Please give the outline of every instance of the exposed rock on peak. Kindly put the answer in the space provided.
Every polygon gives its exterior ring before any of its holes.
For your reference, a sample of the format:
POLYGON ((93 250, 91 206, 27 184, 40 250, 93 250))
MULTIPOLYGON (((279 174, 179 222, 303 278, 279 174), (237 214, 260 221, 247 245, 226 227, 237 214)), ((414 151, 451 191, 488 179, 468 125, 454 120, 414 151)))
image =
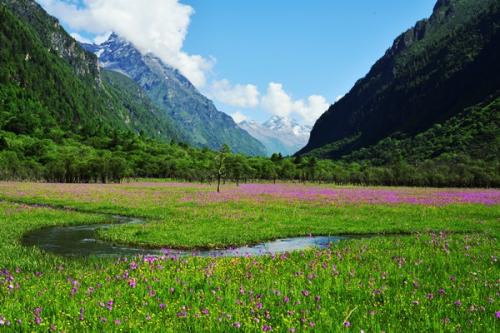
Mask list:
POLYGON ((144 90, 155 105, 172 118, 189 143, 197 146, 218 149, 224 143, 228 144, 234 151, 251 155, 265 155, 265 149, 262 144, 239 127, 236 124, 230 116, 217 110, 211 101, 204 96, 193 86, 189 80, 176 69, 166 64, 158 57, 151 53, 143 54, 131 42, 113 32, 108 40, 100 45, 92 45, 82 44, 86 49, 99 55, 100 65, 106 69, 118 72, 125 75, 133 80, 144 90))

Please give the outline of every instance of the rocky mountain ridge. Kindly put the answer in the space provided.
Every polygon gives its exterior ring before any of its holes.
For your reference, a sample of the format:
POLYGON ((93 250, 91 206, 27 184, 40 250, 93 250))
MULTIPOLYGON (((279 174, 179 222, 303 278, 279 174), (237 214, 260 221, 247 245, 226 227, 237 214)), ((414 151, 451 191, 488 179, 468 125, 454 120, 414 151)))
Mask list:
POLYGON ((216 149, 225 143, 229 145, 233 151, 250 155, 261 155, 265 154, 264 146, 258 141, 236 125, 232 118, 226 114, 216 109, 213 103, 199 92, 178 70, 166 64, 159 58, 152 53, 142 54, 132 43, 114 33, 105 42, 99 45, 82 44, 84 48, 99 56, 100 65, 107 70, 116 71, 130 78, 142 88, 157 107, 172 119, 189 144, 216 149))

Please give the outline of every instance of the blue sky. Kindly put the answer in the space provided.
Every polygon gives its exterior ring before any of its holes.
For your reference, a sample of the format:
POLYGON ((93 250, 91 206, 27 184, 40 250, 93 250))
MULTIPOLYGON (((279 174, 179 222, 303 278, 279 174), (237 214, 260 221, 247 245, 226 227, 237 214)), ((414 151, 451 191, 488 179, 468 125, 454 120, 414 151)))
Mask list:
POLYGON ((381 56, 399 34, 414 25, 417 20, 428 17, 431 13, 435 0, 402 1, 398 0, 352 0, 348 1, 326 0, 293 1, 289 0, 262 0, 246 1, 224 0, 119 0, 122 11, 131 10, 134 20, 142 15, 146 21, 138 21, 136 30, 141 30, 144 22, 154 21, 152 12, 164 10, 164 19, 160 14, 157 25, 151 24, 146 32, 132 31, 131 23, 124 27, 120 21, 114 25, 106 21, 105 15, 99 16, 99 10, 111 16, 119 16, 112 5, 116 0, 38 0, 52 14, 59 17, 67 29, 89 39, 113 29, 129 35, 131 40, 141 43, 149 38, 152 42, 143 44, 140 48, 159 52, 171 64, 179 68, 196 84, 199 89, 213 99, 219 109, 227 113, 262 121, 274 114, 293 117, 304 122, 312 123, 327 105, 348 91, 356 81, 367 73, 373 63, 381 56), (76 3, 81 12, 70 12, 65 3, 76 3), (153 30, 172 30, 159 36, 148 35, 153 30), (167 27, 161 22, 177 22, 175 26, 167 27), (183 29, 182 36, 175 36, 175 32, 183 29), (165 48, 170 49, 170 44, 177 45, 170 50, 163 52, 165 48), (185 4, 192 8, 188 14, 185 4), (89 16, 88 6, 93 8, 89 16), (166 2, 171 4, 161 9, 166 2), (163 49, 154 49, 160 44, 163 49))

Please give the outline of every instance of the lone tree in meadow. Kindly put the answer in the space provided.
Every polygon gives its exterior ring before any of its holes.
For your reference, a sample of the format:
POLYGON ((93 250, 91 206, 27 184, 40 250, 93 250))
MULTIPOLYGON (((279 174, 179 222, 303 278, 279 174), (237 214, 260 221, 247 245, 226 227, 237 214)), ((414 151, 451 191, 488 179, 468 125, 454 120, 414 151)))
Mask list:
POLYGON ((230 153, 230 149, 228 145, 227 144, 223 144, 219 151, 217 157, 216 156, 216 161, 217 171, 216 169, 217 177, 217 191, 219 194, 220 190, 220 185, 221 179, 225 172, 225 161, 227 157, 230 153))

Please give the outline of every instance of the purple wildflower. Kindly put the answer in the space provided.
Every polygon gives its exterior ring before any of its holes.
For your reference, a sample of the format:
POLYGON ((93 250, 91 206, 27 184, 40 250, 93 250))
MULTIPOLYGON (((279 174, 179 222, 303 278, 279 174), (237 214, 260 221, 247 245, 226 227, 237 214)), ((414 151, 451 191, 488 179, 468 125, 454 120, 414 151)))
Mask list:
POLYGON ((264 331, 262 332, 267 332, 272 331, 272 326, 270 325, 263 325, 262 330, 264 331))

